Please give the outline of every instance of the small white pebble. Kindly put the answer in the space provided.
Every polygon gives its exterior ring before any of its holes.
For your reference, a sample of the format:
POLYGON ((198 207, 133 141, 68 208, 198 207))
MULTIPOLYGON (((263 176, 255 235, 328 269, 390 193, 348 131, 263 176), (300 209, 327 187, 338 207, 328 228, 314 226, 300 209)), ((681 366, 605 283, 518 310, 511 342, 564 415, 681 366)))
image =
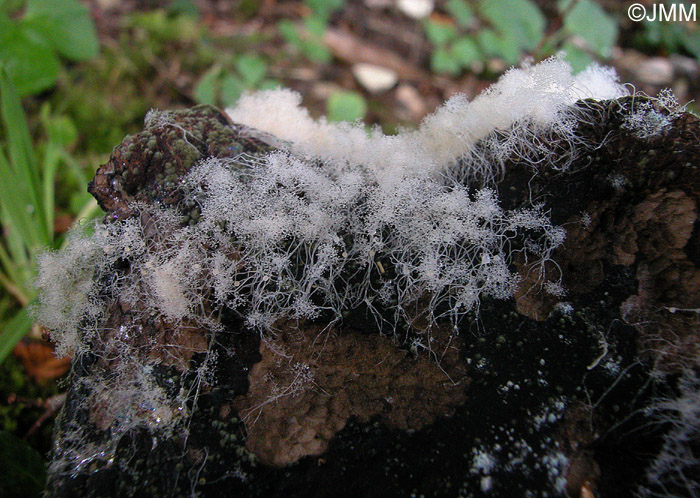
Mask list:
POLYGON ((391 69, 373 64, 363 63, 356 63, 352 69, 353 75, 362 86, 371 93, 382 93, 394 87, 398 81, 398 74, 391 69))
POLYGON ((397 0, 397 8, 406 15, 414 19, 422 19, 430 15, 434 11, 434 0, 397 0))

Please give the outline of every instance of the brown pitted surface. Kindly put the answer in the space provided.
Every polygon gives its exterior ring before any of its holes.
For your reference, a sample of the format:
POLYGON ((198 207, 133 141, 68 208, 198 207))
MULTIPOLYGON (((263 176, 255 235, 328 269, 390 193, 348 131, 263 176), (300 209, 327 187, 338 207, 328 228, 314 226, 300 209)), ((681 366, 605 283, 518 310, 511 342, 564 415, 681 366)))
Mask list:
POLYGON ((678 367, 696 362, 700 351, 700 268, 692 261, 692 252, 688 250, 694 228, 698 223, 698 192, 690 194, 679 188, 671 190, 664 188, 647 195, 638 203, 614 202, 593 202, 588 210, 592 221, 587 228, 572 220, 566 243, 559 260, 567 270, 565 277, 572 292, 582 294, 599 285, 604 277, 603 263, 634 267, 639 291, 627 299, 621 308, 621 316, 630 323, 637 324, 641 333, 641 347, 651 352, 661 362, 678 367))
POLYGON ((458 340, 441 331, 432 331, 433 355, 421 350, 415 355, 399 347, 388 337, 375 334, 369 335, 356 332, 340 333, 314 326, 297 329, 285 326, 277 337, 260 345, 262 360, 252 368, 249 375, 250 389, 248 394, 237 399, 233 405, 245 422, 248 436, 247 447, 265 463, 277 466, 290 464, 305 456, 322 454, 335 434, 344 427, 351 416, 365 422, 376 416, 389 427, 404 430, 417 430, 432 423, 439 417, 451 415, 455 409, 466 401, 467 380, 458 340))
POLYGON ((694 271, 685 249, 689 242, 697 216, 697 200, 681 190, 667 191, 663 189, 648 195, 638 204, 624 204, 618 201, 606 202, 595 201, 590 204, 587 211, 590 221, 584 225, 580 216, 572 218, 568 224, 566 243, 557 261, 566 265, 565 277, 570 291, 578 294, 587 292, 601 283, 603 276, 603 262, 628 266, 637 263, 643 266, 651 264, 650 271, 661 280, 656 285, 666 282, 657 298, 666 301, 679 300, 683 303, 697 291, 697 282, 692 277, 686 286, 677 279, 680 274, 689 277, 694 271))
MULTIPOLYGON (((697 216, 700 203, 700 120, 689 114, 680 115, 668 130, 656 137, 641 139, 625 130, 611 109, 630 104, 623 101, 610 107, 594 127, 602 145, 596 153, 581 159, 591 164, 581 169, 581 174, 561 175, 561 188, 556 186, 557 178, 535 179, 532 185, 535 193, 546 192, 547 204, 567 232, 566 242, 555 251, 554 259, 558 266, 547 265, 545 278, 521 262, 516 262, 523 280, 516 298, 519 312, 532 319, 545 320, 558 301, 584 299, 606 283, 614 282, 613 267, 629 268, 636 281, 636 287, 622 304, 618 313, 625 322, 634 325, 639 333, 638 345, 645 358, 651 360, 658 372, 681 373, 690 366, 700 366, 700 221, 697 216), (543 290, 543 281, 560 278, 568 294, 560 300, 550 296, 543 290)), ((566 487, 570 496, 594 496, 601 474, 596 454, 591 448, 607 425, 595 417, 590 406, 575 405, 568 408, 558 437, 569 458, 566 487)))
MULTIPOLYGON (((686 112, 673 118, 672 125, 655 137, 639 138, 624 126, 621 110, 634 105, 635 98, 619 99, 611 105, 583 107, 591 119, 582 119, 581 133, 599 146, 572 166, 570 174, 542 173, 532 178, 528 198, 542 198, 551 210, 553 220, 568 230, 566 241, 552 256, 557 265, 547 265, 544 276, 521 262, 515 261, 523 281, 516 297, 519 312, 530 318, 543 321, 560 299, 547 294, 541 284, 561 278, 567 293, 563 300, 588 295, 604 281, 611 265, 631 267, 638 281, 638 292, 630 296, 621 311, 626 321, 640 325, 642 347, 653 352, 654 356, 675 364, 680 351, 691 351, 681 356, 688 358, 700 351, 700 225, 697 217, 700 200, 700 120, 686 112)), ((521 182, 531 174, 514 164, 512 175, 498 186, 505 195, 512 182, 521 182)))
POLYGON ((633 240, 638 249, 637 256, 639 263, 637 267, 638 293, 627 300, 622 307, 622 317, 637 324, 644 333, 641 338, 641 347, 654 357, 659 370, 678 371, 690 365, 697 365, 700 357, 700 268, 690 259, 691 253, 687 250, 694 226, 698 224, 698 200, 682 191, 661 191, 649 196, 635 207, 628 238, 633 240))

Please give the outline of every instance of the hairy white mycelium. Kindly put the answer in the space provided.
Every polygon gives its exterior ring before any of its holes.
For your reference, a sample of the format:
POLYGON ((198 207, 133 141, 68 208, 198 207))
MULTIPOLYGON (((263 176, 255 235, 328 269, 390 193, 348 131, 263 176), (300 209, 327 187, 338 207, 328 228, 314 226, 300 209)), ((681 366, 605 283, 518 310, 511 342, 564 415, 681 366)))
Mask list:
POLYGON ((164 241, 147 240, 139 219, 99 228, 92 237, 74 235, 64 251, 46 254, 40 259, 41 319, 53 332, 61 354, 80 348, 86 334, 77 333, 85 319, 98 320, 100 304, 93 278, 94 270, 108 268, 119 258, 127 257, 132 271, 114 284, 113 294, 132 301, 143 299, 148 309, 173 321, 201 319, 201 302, 212 290, 215 304, 229 306, 244 315, 250 325, 265 331, 281 317, 312 318, 326 310, 337 316, 361 304, 390 311, 391 321, 412 321, 420 313, 431 321, 445 314, 453 320, 478 306, 480 296, 506 298, 514 294, 519 279, 509 268, 514 240, 529 258, 545 261, 564 238, 564 230, 553 226, 537 206, 510 212, 501 209, 495 192, 487 187, 474 192, 464 178, 495 175, 477 152, 476 143, 487 143, 492 163, 531 148, 547 147, 532 137, 553 131, 575 143, 574 102, 582 98, 610 98, 625 94, 611 70, 595 66, 575 77, 561 60, 549 59, 540 64, 512 70, 471 103, 457 95, 425 120, 418 129, 389 136, 367 131, 360 125, 314 121, 299 104, 301 97, 286 89, 246 95, 230 113, 233 120, 284 140, 279 151, 263 156, 205 160, 190 171, 183 188, 202 207, 199 223, 192 227, 179 227, 176 213, 147 207, 149 223, 156 223, 164 241), (507 139, 493 137, 495 132, 508 132, 507 139), (136 289, 147 289, 147 295, 133 295, 136 289))
MULTIPOLYGON (((380 329, 389 335, 396 325, 427 329, 441 319, 454 325, 467 313, 478 309, 482 297, 510 298, 520 282, 511 264, 516 255, 536 269, 545 263, 565 238, 565 229, 553 225, 541 205, 506 211, 488 181, 502 172, 506 158, 547 153, 548 144, 538 138, 551 134, 575 147, 580 141, 576 133, 577 100, 614 98, 626 94, 611 70, 595 66, 575 77, 566 63, 553 58, 537 65, 511 70, 473 102, 456 95, 417 128, 390 137, 356 124, 336 124, 311 119, 295 93, 282 89, 244 96, 229 113, 233 121, 278 138, 277 151, 264 155, 202 160, 182 181, 183 196, 200 207, 198 223, 185 226, 175 208, 133 205, 134 219, 96 226, 94 235, 72 234, 64 250, 44 254, 39 261, 39 319, 50 329, 60 355, 98 349, 105 359, 123 358, 119 368, 88 380, 93 410, 114 437, 96 456, 80 440, 80 430, 65 437, 63 452, 54 462, 54 470, 64 463, 74 470, 115 450, 119 436, 136 427, 169 431, 188 416, 185 401, 192 393, 182 392, 170 400, 146 378, 155 366, 150 350, 159 347, 172 353, 174 365, 194 351, 205 352, 208 346, 185 336, 194 329, 217 330, 216 311, 224 307, 235 311, 265 339, 281 319, 342 318, 345 313, 361 306, 373 312, 380 329), (158 346, 156 337, 134 342, 141 319, 158 320, 172 330, 172 343, 158 346), (116 302, 127 317, 116 330, 109 329, 104 315, 116 302), (179 357, 173 350, 190 348, 179 357)), ((208 364, 205 360, 194 386, 207 381, 208 364)), ((556 167, 542 162, 532 168, 556 167)))

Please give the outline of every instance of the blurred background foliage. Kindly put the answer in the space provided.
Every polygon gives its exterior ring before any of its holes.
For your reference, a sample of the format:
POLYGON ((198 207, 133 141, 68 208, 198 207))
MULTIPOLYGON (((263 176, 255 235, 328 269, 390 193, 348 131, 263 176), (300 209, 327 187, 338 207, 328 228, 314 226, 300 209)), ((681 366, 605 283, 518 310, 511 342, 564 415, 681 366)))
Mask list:
POLYGON ((41 488, 53 417, 62 400, 60 378, 66 373, 69 359, 57 359, 26 311, 36 296, 32 286, 36 254, 45 248, 59 248, 68 229, 100 214, 85 188, 88 181, 126 134, 138 132, 145 114, 151 107, 171 109, 206 103, 223 107, 233 105, 243 92, 285 86, 299 90, 312 114, 334 120, 361 120, 391 133, 401 126, 412 126, 456 91, 473 98, 512 65, 562 53, 577 72, 594 61, 611 65, 639 90, 653 95, 663 87, 673 88, 682 104, 696 99, 700 93, 700 30, 696 22, 631 22, 627 16, 628 3, 609 0, 323 0, 243 0, 236 2, 209 0, 138 1, 132 0, 0 0, 0 355, 0 494, 35 496, 41 488))

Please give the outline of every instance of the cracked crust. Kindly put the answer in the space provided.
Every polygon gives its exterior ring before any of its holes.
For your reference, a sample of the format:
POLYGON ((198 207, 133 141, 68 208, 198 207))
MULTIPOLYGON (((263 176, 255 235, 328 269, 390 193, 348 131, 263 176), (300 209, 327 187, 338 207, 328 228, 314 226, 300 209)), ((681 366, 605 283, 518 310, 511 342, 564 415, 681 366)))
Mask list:
POLYGON ((440 330, 431 331, 434 355, 423 352, 416 355, 398 347, 389 337, 351 332, 339 333, 335 330, 324 331, 315 325, 296 329, 285 326, 277 337, 260 345, 262 360, 252 368, 249 375, 250 389, 248 394, 237 399, 233 404, 245 422, 248 435, 247 447, 265 463, 277 466, 290 464, 305 456, 323 454, 335 434, 344 427, 351 416, 365 423, 376 416, 389 427, 402 430, 417 430, 433 423, 438 417, 447 416, 466 401, 466 389, 468 385, 459 340, 440 330))

